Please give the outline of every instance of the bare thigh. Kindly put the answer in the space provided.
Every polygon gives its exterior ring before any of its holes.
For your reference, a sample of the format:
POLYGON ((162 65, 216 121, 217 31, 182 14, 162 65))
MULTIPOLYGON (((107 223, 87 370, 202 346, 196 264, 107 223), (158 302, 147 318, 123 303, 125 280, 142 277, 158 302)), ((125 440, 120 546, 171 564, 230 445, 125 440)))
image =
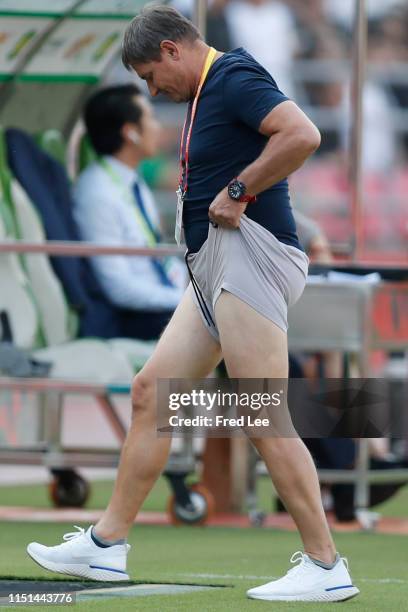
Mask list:
MULTIPOLYGON (((288 376, 288 364, 287 335, 283 330, 240 299, 228 292, 223 291, 218 299, 215 310, 216 321, 227 371, 230 378, 274 379, 285 379, 285 383, 288 376)), ((285 393, 282 397, 283 401, 277 408, 268 410, 260 409, 256 416, 269 418, 268 434, 276 440, 283 437, 296 437, 289 411, 285 393)), ((262 392, 267 389, 270 394, 279 390, 272 384, 266 389, 263 384, 259 388, 251 382, 250 392, 262 392)), ((254 429, 246 432, 255 443, 254 429)), ((279 387, 285 389, 286 385, 280 380, 279 387)), ((258 446, 259 451, 263 445, 262 439, 258 446)))
POLYGON ((160 339, 153 354, 146 363, 139 375, 150 379, 163 378, 204 378, 217 366, 221 359, 221 347, 207 330, 194 303, 189 288, 185 293, 160 339))
POLYGON ((275 324, 237 297, 226 291, 222 291, 215 307, 215 316, 223 354, 229 376, 233 378, 288 378, 288 359, 287 334, 275 324))

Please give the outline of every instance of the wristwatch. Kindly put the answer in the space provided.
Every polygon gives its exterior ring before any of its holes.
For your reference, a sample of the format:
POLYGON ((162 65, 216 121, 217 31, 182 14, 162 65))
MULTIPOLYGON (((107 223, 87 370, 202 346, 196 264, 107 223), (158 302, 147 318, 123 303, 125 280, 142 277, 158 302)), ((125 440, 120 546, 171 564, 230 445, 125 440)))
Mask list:
POLYGON ((228 194, 230 198, 238 202, 244 202, 251 203, 256 201, 256 196, 246 195, 247 188, 245 184, 241 181, 235 178, 228 184, 228 194))

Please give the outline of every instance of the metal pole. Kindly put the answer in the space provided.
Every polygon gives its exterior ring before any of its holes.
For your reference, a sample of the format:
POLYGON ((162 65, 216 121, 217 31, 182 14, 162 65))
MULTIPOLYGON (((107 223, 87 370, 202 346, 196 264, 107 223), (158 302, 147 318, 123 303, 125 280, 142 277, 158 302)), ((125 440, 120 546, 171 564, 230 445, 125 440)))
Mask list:
POLYGON ((206 40, 206 31, 207 9, 207 0, 195 0, 194 21, 195 25, 197 26, 201 33, 204 41, 206 40))
POLYGON ((363 130, 363 98, 366 69, 367 39, 367 19, 366 0, 355 0, 354 44, 353 57, 353 77, 351 91, 351 134, 350 167, 349 171, 353 227, 354 231, 353 259, 357 262, 360 258, 362 250, 362 227, 363 221, 362 217, 363 205, 363 175, 362 152, 363 130))
MULTIPOLYGON (((351 91, 351 129, 350 176, 352 215, 354 234, 353 260, 357 261, 361 259, 363 240, 362 232, 363 226, 363 161, 362 156, 363 134, 363 106, 364 84, 366 73, 367 47, 367 13, 366 0, 356 0, 355 12, 354 33, 353 79, 351 91)), ((367 440, 361 439, 358 444, 354 505, 357 511, 366 512, 369 504, 369 448, 367 440)))
POLYGON ((355 473, 356 475, 354 501, 355 510, 361 512, 367 512, 369 505, 370 490, 369 473, 369 439, 360 439, 357 448, 356 469, 355 473))

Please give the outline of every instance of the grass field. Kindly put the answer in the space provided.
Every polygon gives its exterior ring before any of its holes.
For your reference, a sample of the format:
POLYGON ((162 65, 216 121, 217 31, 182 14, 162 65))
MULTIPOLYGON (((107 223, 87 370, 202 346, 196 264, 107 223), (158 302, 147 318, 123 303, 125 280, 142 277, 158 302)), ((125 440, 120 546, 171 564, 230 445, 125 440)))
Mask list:
MULTIPOLYGON (((97 610, 101 612, 136 610, 181 612, 240 611, 269 609, 278 610, 302 610, 333 609, 334 604, 272 604, 245 599, 245 589, 281 575, 288 567, 288 560, 292 553, 301 547, 297 534, 254 528, 243 529, 194 527, 135 526, 129 538, 132 549, 130 553, 129 566, 132 580, 143 582, 169 582, 201 584, 227 585, 225 589, 178 595, 156 595, 134 599, 117 598, 77 603, 77 609, 82 612, 97 610)), ((408 609, 408 537, 354 533, 335 535, 340 554, 349 557, 354 581, 362 592, 359 597, 344 604, 351 611, 357 610, 367 612, 401 611, 408 609)), ((38 567, 25 555, 26 543, 34 539, 45 544, 54 544, 60 541, 62 534, 73 529, 71 524, 0 523, 0 577, 12 577, 36 579, 49 579, 54 576, 38 567)), ((44 506, 49 505, 42 485, 31 487, 0 487, 0 504, 44 506)), ((405 489, 382 509, 385 514, 396 516, 406 516, 408 512, 408 490, 405 489)), ((145 504, 145 509, 160 510, 164 508, 167 491, 167 484, 160 480, 145 504)), ((98 508, 104 505, 111 488, 111 483, 97 483, 93 488, 93 495, 88 507, 98 508)), ((267 479, 260 479, 260 505, 270 510, 270 487, 267 479)), ((35 606, 39 610, 51 607, 35 606)))

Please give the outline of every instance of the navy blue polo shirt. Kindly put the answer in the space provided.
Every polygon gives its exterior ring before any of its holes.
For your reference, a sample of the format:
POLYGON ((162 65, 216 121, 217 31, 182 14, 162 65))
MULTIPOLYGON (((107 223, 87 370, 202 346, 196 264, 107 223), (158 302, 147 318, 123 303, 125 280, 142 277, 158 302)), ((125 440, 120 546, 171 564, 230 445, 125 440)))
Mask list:
MULTIPOLYGON (((184 205, 183 220, 187 248, 192 252, 198 251, 207 238, 209 224, 208 209, 215 197, 227 184, 260 155, 269 139, 257 131, 261 122, 274 107, 288 99, 278 88, 273 78, 243 47, 222 55, 211 67, 201 93, 193 126, 190 144, 189 157, 188 188, 184 205)), ((288 183, 286 178, 258 195, 256 203, 248 205, 245 214, 275 235, 280 241, 303 250, 298 239, 290 202, 288 183)), ((191 101, 188 109, 187 128, 192 106, 191 101)), ((185 151, 186 133, 183 145, 183 159, 185 151)))

